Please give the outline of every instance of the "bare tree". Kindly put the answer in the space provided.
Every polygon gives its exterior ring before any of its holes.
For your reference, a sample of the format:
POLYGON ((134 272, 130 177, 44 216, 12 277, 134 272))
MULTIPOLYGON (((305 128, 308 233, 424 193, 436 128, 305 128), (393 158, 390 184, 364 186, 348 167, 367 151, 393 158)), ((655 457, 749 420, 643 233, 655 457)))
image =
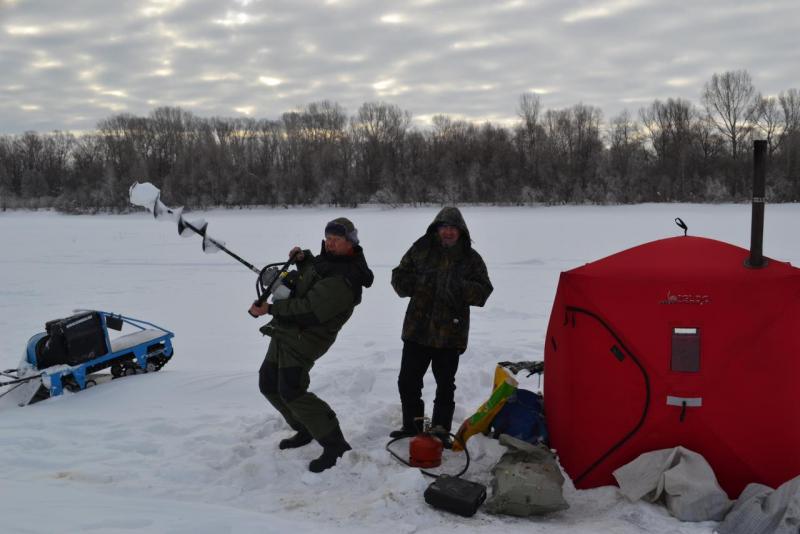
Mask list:
POLYGON ((548 110, 544 113, 542 124, 546 134, 545 150, 543 156, 547 175, 545 185, 552 200, 560 202, 583 202, 589 185, 592 189, 596 185, 603 146, 600 136, 601 110, 581 103, 565 109, 557 110, 548 110))
POLYGON ((794 199, 800 196, 800 163, 800 91, 794 88, 779 94, 778 98, 783 114, 783 127, 781 149, 782 165, 787 180, 793 183, 794 199))
POLYGON ((672 185, 670 194, 665 195, 682 200, 693 190, 693 184, 689 183, 690 174, 690 159, 693 142, 694 130, 693 126, 697 116, 697 112, 692 104, 686 100, 669 98, 666 102, 655 100, 649 107, 640 109, 640 117, 656 154, 658 171, 660 175, 668 176, 672 185))
POLYGON ((701 115, 692 127, 694 132, 693 139, 695 144, 699 151, 700 164, 699 173, 702 177, 711 174, 716 161, 720 159, 725 153, 725 141, 714 125, 710 118, 706 115, 701 115))
POLYGON ((780 134, 785 130, 782 113, 779 108, 778 101, 775 97, 765 97, 759 94, 755 97, 755 101, 752 116, 754 132, 760 137, 766 140, 768 145, 768 152, 771 156, 779 146, 784 137, 780 134))
POLYGON ((638 124, 632 118, 630 112, 626 109, 618 115, 611 119, 609 126, 609 148, 610 168, 616 175, 623 179, 632 171, 631 167, 636 156, 636 153, 640 151, 642 143, 638 124))
POLYGON ((362 192, 369 198, 380 189, 395 189, 397 177, 401 172, 403 152, 403 142, 411 120, 411 114, 395 105, 382 102, 369 102, 362 104, 358 110, 356 117, 351 120, 351 131, 358 150, 358 158, 361 168, 362 192))
POLYGON ((529 93, 525 93, 520 96, 517 110, 517 114, 522 120, 517 132, 518 139, 522 153, 522 159, 525 171, 530 177, 530 186, 538 189, 540 178, 539 159, 540 141, 543 136, 543 130, 540 124, 541 104, 539 95, 529 93))
POLYGON ((795 132, 800 131, 800 91, 793 88, 779 94, 778 98, 783 114, 783 119, 785 132, 795 132))
POLYGON ((711 80, 705 84, 701 100, 714 124, 718 129, 730 142, 732 156, 735 161, 738 157, 742 139, 748 134, 751 128, 750 122, 752 114, 755 89, 749 73, 745 70, 727 71, 721 74, 714 73, 711 80))

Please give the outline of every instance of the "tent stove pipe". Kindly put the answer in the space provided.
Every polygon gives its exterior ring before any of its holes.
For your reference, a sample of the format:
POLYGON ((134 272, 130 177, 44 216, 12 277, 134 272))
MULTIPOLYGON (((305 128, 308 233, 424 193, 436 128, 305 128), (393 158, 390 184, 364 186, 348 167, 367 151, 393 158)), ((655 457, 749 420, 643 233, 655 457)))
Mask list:
POLYGON ((763 255, 763 242, 765 195, 766 161, 767 140, 754 140, 754 160, 752 203, 750 256, 745 262, 745 266, 749 268, 758 269, 765 267, 767 262, 763 255))

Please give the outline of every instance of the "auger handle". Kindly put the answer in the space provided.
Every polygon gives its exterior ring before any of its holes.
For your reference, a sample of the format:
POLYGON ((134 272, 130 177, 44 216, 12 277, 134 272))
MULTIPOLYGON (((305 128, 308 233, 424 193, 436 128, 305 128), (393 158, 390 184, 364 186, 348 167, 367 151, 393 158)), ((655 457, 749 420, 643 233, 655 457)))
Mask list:
MULTIPOLYGON (((267 299, 271 293, 272 283, 269 287, 262 289, 261 282, 261 276, 266 269, 275 265, 276 264, 267 264, 260 272, 257 284, 258 298, 252 303, 256 306, 261 306, 267 299)), ((290 266, 295 263, 295 258, 303 252, 300 250, 291 255, 287 261, 280 267, 276 281, 283 273, 287 272, 290 266)), ((255 318, 259 317, 248 310, 248 313, 255 318)))

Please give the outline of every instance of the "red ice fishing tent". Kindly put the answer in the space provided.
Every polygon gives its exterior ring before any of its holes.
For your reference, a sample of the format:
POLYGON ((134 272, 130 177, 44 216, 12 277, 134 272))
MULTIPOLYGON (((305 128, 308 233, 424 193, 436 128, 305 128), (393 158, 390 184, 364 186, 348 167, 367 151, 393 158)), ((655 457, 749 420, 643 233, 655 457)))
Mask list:
MULTIPOLYGON (((545 410, 552 446, 579 489, 615 483, 611 472, 647 451, 682 446, 703 454, 731 499, 737 497, 747 483, 758 482, 775 487, 800 473, 800 268, 760 256, 760 235, 756 256, 742 248, 707 238, 684 236, 649 242, 561 274, 547 334, 545 354, 545 410)), ((760 223, 763 228, 763 199, 760 223)))

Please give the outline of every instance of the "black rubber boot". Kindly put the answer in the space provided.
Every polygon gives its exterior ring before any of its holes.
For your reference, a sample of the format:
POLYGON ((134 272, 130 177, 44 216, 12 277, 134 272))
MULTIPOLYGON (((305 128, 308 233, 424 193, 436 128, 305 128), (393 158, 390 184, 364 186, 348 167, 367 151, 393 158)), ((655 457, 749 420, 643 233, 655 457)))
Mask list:
POLYGON ((334 466, 337 462, 338 458, 342 457, 345 452, 353 449, 345 440, 341 431, 340 427, 337 426, 332 432, 323 438, 317 440, 323 447, 323 451, 320 457, 313 460, 309 464, 309 470, 315 473, 319 473, 334 466))
POLYGON ((434 403, 434 407, 431 424, 432 426, 431 433, 442 441, 444 448, 448 449, 452 449, 452 440, 450 436, 450 432, 455 405, 454 403, 434 403))
POLYGON ((424 402, 420 400, 402 402, 403 424, 401 428, 390 432, 389 436, 392 438, 398 438, 415 436, 421 431, 422 423, 424 416, 424 402))
POLYGON ((441 441, 444 448, 447 449, 452 449, 452 439, 448 430, 440 426, 435 426, 431 428, 430 433, 441 441))
POLYGON ((279 449, 283 450, 288 449, 298 448, 306 445, 310 443, 313 439, 310 433, 304 430, 300 430, 294 435, 288 438, 284 439, 279 442, 279 449))
POLYGON ((439 426, 448 431, 451 429, 453 416, 455 407, 455 403, 434 403, 431 425, 432 427, 439 426))

